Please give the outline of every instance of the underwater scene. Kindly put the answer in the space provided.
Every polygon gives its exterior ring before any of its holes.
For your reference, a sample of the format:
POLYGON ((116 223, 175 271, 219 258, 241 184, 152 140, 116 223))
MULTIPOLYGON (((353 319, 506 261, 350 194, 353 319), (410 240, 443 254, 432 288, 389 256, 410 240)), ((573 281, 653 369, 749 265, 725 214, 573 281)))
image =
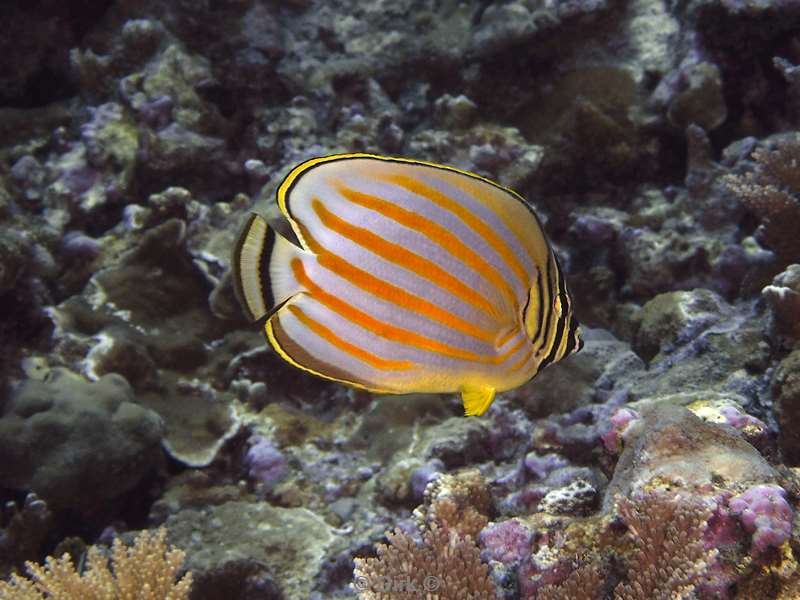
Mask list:
POLYGON ((786 0, 1 0, 0 5, 0 600, 800 600, 800 1, 786 0))

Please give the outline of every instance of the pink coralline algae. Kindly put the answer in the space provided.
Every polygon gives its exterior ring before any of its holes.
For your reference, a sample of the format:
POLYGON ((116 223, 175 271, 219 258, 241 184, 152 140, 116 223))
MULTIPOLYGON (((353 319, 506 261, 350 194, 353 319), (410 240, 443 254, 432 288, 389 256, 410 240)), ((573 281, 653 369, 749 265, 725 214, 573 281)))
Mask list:
POLYGON ((554 453, 549 453, 544 455, 540 455, 535 452, 529 452, 524 459, 524 465, 526 472, 538 480, 544 479, 554 470, 570 466, 570 462, 566 459, 559 455, 554 453))
MULTIPOLYGON (((733 514, 727 505, 731 494, 727 492, 714 499, 715 506, 707 523, 703 536, 703 547, 708 551, 716 550, 722 552, 727 552, 737 547, 744 536, 744 532, 737 516, 733 514)), ((732 591, 738 579, 738 575, 734 565, 716 558, 709 563, 703 580, 699 585, 701 596, 721 600, 732 598, 732 591)))
POLYGON ((746 531, 752 534, 751 555, 760 556, 768 547, 779 547, 791 536, 793 512, 787 500, 785 490, 775 484, 765 484, 751 487, 747 491, 731 500, 729 506, 732 512, 738 516, 746 531))
POLYGON ((743 430, 748 427, 751 427, 761 429, 766 429, 766 424, 761 420, 742 412, 734 406, 724 406, 720 409, 720 413, 725 419, 727 424, 737 429, 743 430))
POLYGON ((640 415, 635 410, 627 408, 621 408, 613 414, 610 420, 610 428, 601 437, 604 445, 607 451, 613 454, 619 454, 622 450, 622 442, 625 431, 632 422, 639 419, 640 415))
POLYGON ((504 564, 519 563, 529 557, 531 552, 532 533, 528 527, 514 518, 503 522, 491 524, 482 530, 479 536, 479 544, 483 551, 481 556, 485 560, 494 560, 504 564))
POLYGON ((727 424, 741 432, 744 438, 763 454, 768 453, 773 442, 768 426, 761 420, 743 412, 734 406, 724 406, 720 408, 720 413, 727 424))

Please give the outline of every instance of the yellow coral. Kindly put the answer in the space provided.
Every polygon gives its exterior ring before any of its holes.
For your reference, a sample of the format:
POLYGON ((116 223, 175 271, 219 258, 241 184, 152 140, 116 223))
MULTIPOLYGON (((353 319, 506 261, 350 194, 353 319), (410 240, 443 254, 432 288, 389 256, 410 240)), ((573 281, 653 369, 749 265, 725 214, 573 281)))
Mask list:
POLYGON ((113 542, 112 553, 113 572, 99 549, 93 546, 88 550, 86 570, 81 574, 77 572, 70 557, 66 554, 59 559, 48 557, 44 566, 26 562, 30 579, 14 575, 9 582, 0 582, 0 600, 188 600, 191 586, 191 574, 187 573, 176 583, 176 577, 184 561, 185 553, 179 549, 166 546, 166 530, 162 528, 153 534, 147 531, 142 532, 136 539, 133 546, 127 548, 118 538, 113 542))

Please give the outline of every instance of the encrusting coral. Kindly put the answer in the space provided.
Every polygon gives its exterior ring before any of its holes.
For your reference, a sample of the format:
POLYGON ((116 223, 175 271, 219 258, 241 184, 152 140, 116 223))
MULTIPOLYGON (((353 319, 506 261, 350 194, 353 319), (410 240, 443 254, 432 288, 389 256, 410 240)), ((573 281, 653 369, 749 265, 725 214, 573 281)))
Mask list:
POLYGON ((89 549, 86 559, 86 568, 82 574, 77 571, 69 555, 58 558, 48 557, 44 566, 26 562, 31 579, 13 575, 9 582, 0 582, 0 600, 188 600, 192 581, 191 573, 186 573, 176 582, 176 577, 182 566, 185 556, 184 551, 165 545, 166 530, 162 528, 155 533, 142 532, 131 547, 126 547, 119 538, 115 539, 111 552, 113 567, 109 569, 108 560, 97 547, 93 546, 89 549))

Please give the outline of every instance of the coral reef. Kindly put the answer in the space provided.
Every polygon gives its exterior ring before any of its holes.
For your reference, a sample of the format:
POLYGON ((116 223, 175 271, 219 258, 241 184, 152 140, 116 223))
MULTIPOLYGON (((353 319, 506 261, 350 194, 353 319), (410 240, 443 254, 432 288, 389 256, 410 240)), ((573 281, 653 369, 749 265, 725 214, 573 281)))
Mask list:
POLYGON ((283 590, 291 590, 298 598, 311 596, 314 580, 323 558, 337 539, 337 531, 318 515, 306 508, 284 508, 266 503, 219 497, 215 500, 200 503, 195 507, 186 507, 167 518, 166 525, 172 542, 187 553, 186 567, 193 575, 195 585, 211 594, 216 590, 229 590, 236 597, 252 597, 262 592, 266 598, 280 598, 283 590))
POLYGON ((772 308, 774 317, 774 325, 775 333, 785 339, 785 345, 790 346, 800 340, 800 297, 800 264, 791 264, 784 271, 776 276, 771 285, 766 286, 762 291, 762 295, 772 308))
POLYGON ((796 419, 800 396, 800 351, 795 350, 782 360, 775 372, 771 387, 776 406, 776 416, 781 427, 779 438, 779 442, 784 454, 786 462, 791 465, 797 465, 800 461, 800 432, 792 426, 796 419))
POLYGON ((556 0, 552 1, 316 0, 135 1, 66 3, 1 3, 0 71, 0 577, 68 551, 76 567, 53 558, 55 570, 77 582, 83 546, 107 545, 113 535, 168 526, 170 543, 186 550, 194 600, 343 600, 416 596, 431 575, 440 597, 533 598, 796 598, 798 592, 800 407, 800 175, 800 7, 785 0, 556 0), (444 395, 379 396, 344 388, 289 368, 266 346, 259 326, 245 322, 231 285, 230 252, 250 211, 275 217, 275 190, 287 172, 304 159, 336 152, 369 152, 445 163, 509 185, 533 204, 567 278, 586 343, 582 351, 497 399, 483 418, 465 419, 457 399, 444 395))
POLYGON ((796 233, 800 227, 800 176, 796 167, 800 159, 800 140, 790 138, 776 141, 774 147, 759 148, 753 152, 753 158, 757 165, 757 169, 744 175, 730 175, 727 179, 728 184, 747 206, 761 221, 761 226, 757 233, 766 245, 773 250, 784 264, 797 261, 800 256, 800 242, 796 233))
POLYGON ((615 597, 621 600, 638 600, 646 598, 673 598, 687 595, 698 587, 701 576, 716 553, 705 548, 703 539, 704 525, 712 512, 700 501, 678 495, 671 498, 646 497, 637 502, 623 501, 619 508, 619 512, 628 528, 632 539, 633 549, 628 566, 628 581, 619 584, 615 589, 615 597))
POLYGON ((665 490, 654 490, 636 496, 633 500, 624 498, 615 509, 627 530, 624 535, 618 535, 610 544, 625 562, 625 574, 620 582, 613 585, 613 579, 618 578, 599 557, 584 556, 574 561, 568 574, 560 583, 543 587, 534 598, 557 600, 577 597, 606 598, 606 590, 613 589, 613 600, 643 600, 649 598, 668 599, 682 597, 697 597, 694 593, 704 580, 704 575, 715 558, 716 551, 704 547, 704 530, 712 510, 701 501, 665 490))
POLYGON ((40 499, 33 493, 28 493, 21 506, 11 502, 6 505, 0 524, 0 575, 5 577, 15 570, 21 568, 24 562, 36 559, 52 525, 53 516, 46 503, 40 499))
POLYGON ((452 532, 462 537, 469 536, 474 540, 488 523, 488 515, 491 510, 492 500, 486 489, 486 482, 477 470, 467 470, 454 474, 445 474, 433 480, 425 489, 423 504, 415 510, 414 514, 421 528, 437 526, 444 536, 452 532))

